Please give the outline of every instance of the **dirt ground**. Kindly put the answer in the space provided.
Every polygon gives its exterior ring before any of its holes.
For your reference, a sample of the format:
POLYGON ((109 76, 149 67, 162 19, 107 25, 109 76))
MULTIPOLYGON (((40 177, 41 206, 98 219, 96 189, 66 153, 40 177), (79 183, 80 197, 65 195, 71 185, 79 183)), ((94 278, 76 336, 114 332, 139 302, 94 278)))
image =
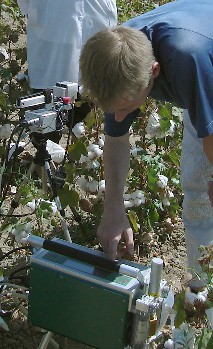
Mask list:
MULTIPOLYGON (((160 237, 159 241, 152 241, 149 245, 149 252, 147 253, 145 246, 138 251, 136 251, 135 260, 143 265, 150 265, 150 262, 153 257, 161 257, 164 261, 163 277, 168 281, 174 291, 180 290, 180 288, 187 276, 186 273, 186 252, 183 229, 181 220, 178 221, 173 232, 160 237)), ((10 331, 0 330, 0 349, 40 349, 40 344, 44 334, 39 327, 29 325, 26 317, 20 311, 16 310, 12 316, 5 316, 4 319, 8 324, 10 331)), ((74 342, 69 339, 64 338, 60 336, 54 335, 53 337, 60 345, 60 349, 91 349, 91 347, 78 343, 74 342)), ((4 269, 8 263, 20 266, 20 259, 21 255, 12 257, 9 261, 4 261, 3 265, 4 269)), ((5 253, 9 250, 5 247, 4 239, 1 235, 0 244, 0 250, 5 253)), ((57 348, 50 342, 47 348, 52 349, 57 348)), ((28 252, 27 251, 23 253, 27 256, 28 252)))

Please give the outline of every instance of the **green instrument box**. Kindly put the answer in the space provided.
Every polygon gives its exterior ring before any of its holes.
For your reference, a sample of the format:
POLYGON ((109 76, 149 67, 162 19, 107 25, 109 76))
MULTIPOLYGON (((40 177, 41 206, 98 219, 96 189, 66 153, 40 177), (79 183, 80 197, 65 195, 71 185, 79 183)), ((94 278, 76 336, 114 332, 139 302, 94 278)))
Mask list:
MULTIPOLYGON (((135 278, 115 272, 110 272, 92 265, 65 256, 57 253, 48 251, 41 248, 31 258, 29 305, 29 313, 28 318, 30 323, 39 327, 91 346, 91 347, 103 349, 122 349, 129 344, 130 340, 132 321, 132 314, 130 311, 136 300, 143 292, 140 282, 135 278)), ((122 261, 130 265, 139 268, 145 276, 149 271, 149 268, 127 261, 122 261)), ((98 251, 94 251, 85 247, 74 244, 78 249, 97 255, 103 255, 103 253, 98 251)))

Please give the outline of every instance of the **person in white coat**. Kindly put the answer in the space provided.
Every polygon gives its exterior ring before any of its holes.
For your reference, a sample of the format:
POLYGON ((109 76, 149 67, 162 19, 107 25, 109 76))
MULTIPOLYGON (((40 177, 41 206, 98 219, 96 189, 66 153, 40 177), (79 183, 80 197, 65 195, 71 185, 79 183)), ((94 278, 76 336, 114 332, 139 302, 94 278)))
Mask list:
POLYGON ((27 16, 27 54, 29 83, 31 88, 36 89, 43 89, 52 88, 56 82, 67 81, 79 83, 79 58, 82 46, 91 36, 103 28, 116 26, 117 20, 117 15, 116 0, 18 0, 18 4, 22 13, 27 16))

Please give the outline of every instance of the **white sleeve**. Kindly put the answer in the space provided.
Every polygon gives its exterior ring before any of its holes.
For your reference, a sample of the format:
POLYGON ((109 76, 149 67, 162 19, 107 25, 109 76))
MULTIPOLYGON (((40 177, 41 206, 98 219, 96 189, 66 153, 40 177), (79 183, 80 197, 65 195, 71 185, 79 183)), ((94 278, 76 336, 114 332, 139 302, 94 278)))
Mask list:
POLYGON ((29 0, 17 0, 18 5, 22 14, 26 16, 28 15, 29 0))

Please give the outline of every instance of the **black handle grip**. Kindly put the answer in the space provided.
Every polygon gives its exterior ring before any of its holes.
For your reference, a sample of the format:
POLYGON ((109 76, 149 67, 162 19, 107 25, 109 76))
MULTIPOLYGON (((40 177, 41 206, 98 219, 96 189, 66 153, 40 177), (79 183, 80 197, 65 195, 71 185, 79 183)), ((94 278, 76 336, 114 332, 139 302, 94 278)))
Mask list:
POLYGON ((116 261, 111 260, 104 256, 96 255, 89 250, 86 249, 82 250, 77 247, 79 246, 72 243, 69 246, 63 243, 61 243, 57 241, 48 240, 44 240, 43 244, 43 248, 53 252, 55 252, 71 258, 73 258, 82 262, 88 263, 97 267, 113 272, 119 272, 120 264, 116 261))

